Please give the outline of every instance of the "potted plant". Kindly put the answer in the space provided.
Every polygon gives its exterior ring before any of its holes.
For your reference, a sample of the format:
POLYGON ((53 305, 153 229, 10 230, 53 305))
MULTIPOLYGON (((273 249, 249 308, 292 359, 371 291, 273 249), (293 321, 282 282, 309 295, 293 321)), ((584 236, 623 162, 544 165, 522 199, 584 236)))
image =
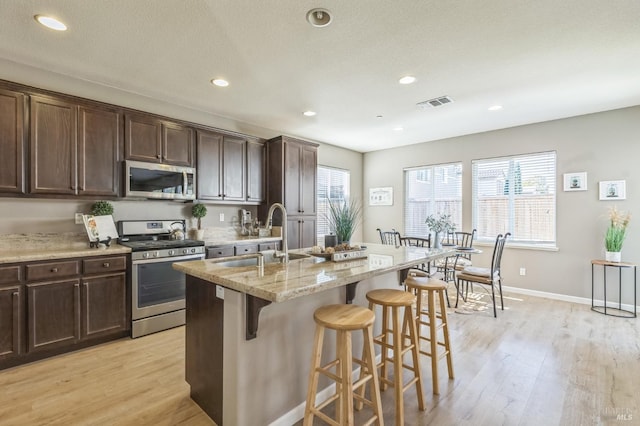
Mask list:
POLYGON ((330 230, 336 234, 338 244, 345 243, 349 243, 354 232, 358 225, 361 214, 361 205, 354 199, 349 200, 343 199, 341 200, 328 200, 328 210, 326 216, 330 230))
POLYGON ((430 230, 436 235, 434 235, 433 248, 441 248, 441 234, 455 230, 455 225, 452 220, 450 214, 442 213, 436 215, 430 215, 427 217, 425 222, 430 230))
POLYGON ((609 210, 609 225, 606 231, 605 238, 605 261, 620 262, 622 245, 624 241, 626 233, 626 230, 630 220, 630 213, 619 212, 615 206, 609 210))
POLYGON ((91 207, 90 214, 96 216, 108 215, 112 215, 114 211, 113 205, 108 201, 96 201, 91 207))
POLYGON ((197 233, 196 240, 204 240, 204 231, 202 228, 202 218, 206 216, 207 212, 206 206, 202 204, 194 204, 192 207, 192 216, 197 219, 197 233))

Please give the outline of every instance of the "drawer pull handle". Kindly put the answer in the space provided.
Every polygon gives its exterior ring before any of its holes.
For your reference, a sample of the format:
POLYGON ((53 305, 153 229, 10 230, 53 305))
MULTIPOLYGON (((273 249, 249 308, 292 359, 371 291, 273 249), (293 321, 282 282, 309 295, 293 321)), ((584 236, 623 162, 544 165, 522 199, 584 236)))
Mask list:
POLYGON ((56 273, 58 272, 58 268, 56 267, 55 267, 51 269, 51 272, 56 273))
POLYGON ((110 263, 108 262, 104 262, 103 265, 103 267, 107 268, 110 267, 110 263))

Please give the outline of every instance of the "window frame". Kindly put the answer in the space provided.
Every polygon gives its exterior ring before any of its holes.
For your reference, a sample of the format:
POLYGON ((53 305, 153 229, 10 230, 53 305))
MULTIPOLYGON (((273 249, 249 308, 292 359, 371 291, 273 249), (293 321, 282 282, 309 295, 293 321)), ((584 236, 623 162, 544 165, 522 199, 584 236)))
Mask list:
MULTIPOLYGON (((329 204, 325 201, 329 198, 321 198, 321 193, 325 193, 320 188, 321 184, 320 173, 321 169, 327 170, 330 174, 333 172, 344 173, 343 179, 346 175, 346 184, 344 181, 342 185, 343 190, 342 192, 343 198, 335 198, 335 200, 350 199, 351 191, 351 171, 348 169, 343 169, 338 167, 322 165, 318 165, 317 168, 316 201, 317 205, 316 226, 316 244, 324 246, 324 235, 326 235, 330 232, 328 226, 324 226, 327 221, 326 218, 326 208, 323 212, 323 206, 329 204)), ((329 186, 326 192, 331 196, 331 174, 327 183, 329 186)))
MULTIPOLYGON (((557 220, 558 216, 557 203, 558 188, 557 165, 557 150, 542 151, 477 159, 471 160, 471 182, 472 222, 473 228, 477 230, 477 245, 493 245, 496 235, 491 236, 483 235, 483 230, 480 225, 479 196, 479 183, 477 167, 491 162, 516 161, 543 155, 551 155, 553 159, 552 170, 547 173, 539 173, 538 177, 552 178, 552 182, 543 181, 550 191, 546 194, 542 192, 527 193, 523 192, 517 194, 508 187, 510 179, 516 183, 515 187, 522 189, 521 175, 520 165, 516 176, 516 171, 514 167, 513 176, 505 177, 505 188, 509 188, 509 193, 504 195, 508 196, 509 210, 503 215, 509 220, 504 232, 510 232, 511 236, 506 243, 511 247, 540 250, 557 250, 557 220), (515 206, 516 197, 521 196, 521 200, 535 195, 551 195, 552 209, 554 215, 550 222, 551 226, 552 239, 539 239, 535 238, 529 239, 522 238, 514 231, 518 217, 518 210, 515 206)), ((545 164, 541 160, 540 165, 545 164)), ((484 197, 485 200, 491 197, 484 197)), ((494 196, 498 198, 499 194, 494 196)))

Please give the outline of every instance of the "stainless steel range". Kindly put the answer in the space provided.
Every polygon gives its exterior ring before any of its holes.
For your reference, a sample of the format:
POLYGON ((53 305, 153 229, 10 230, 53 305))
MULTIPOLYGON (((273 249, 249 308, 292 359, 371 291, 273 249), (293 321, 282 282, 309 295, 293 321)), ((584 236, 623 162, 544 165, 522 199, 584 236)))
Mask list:
POLYGON ((204 241, 172 239, 185 233, 175 232, 180 225, 184 231, 185 220, 155 220, 153 221, 118 221, 119 244, 132 248, 131 260, 132 282, 132 338, 134 338, 185 324, 185 274, 172 268, 172 262, 205 259, 204 241))

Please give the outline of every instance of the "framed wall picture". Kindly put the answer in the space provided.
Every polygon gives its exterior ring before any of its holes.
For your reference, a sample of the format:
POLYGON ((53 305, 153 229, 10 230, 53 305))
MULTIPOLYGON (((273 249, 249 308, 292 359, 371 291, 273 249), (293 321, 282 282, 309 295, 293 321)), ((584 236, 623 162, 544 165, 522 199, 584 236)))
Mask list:
POLYGON ((626 180, 619 180, 617 181, 599 181, 599 200, 622 200, 626 199, 626 180))
POLYGON ((576 172, 574 173, 566 173, 563 175, 564 185, 564 191, 587 191, 587 172, 576 172))
POLYGON ((369 205, 372 206, 393 205, 393 187, 382 187, 378 188, 369 188, 369 205))

